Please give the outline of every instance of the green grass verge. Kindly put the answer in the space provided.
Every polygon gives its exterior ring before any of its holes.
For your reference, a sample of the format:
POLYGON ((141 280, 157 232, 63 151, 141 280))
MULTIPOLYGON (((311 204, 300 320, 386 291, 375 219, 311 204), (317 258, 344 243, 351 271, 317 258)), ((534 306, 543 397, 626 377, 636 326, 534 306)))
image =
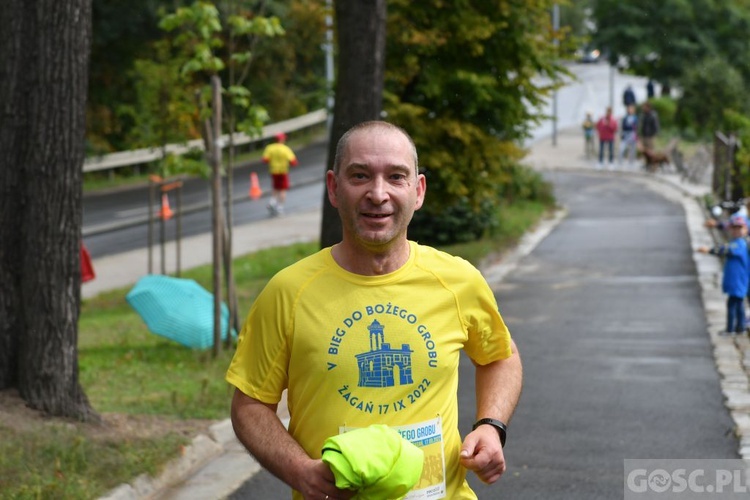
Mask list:
POLYGON ((181 447, 186 441, 185 437, 174 434, 158 440, 132 439, 115 442, 103 440, 93 440, 72 424, 44 424, 44 432, 28 432, 18 435, 0 425, 0 434, 4 435, 0 448, 0 499, 86 499, 100 496, 119 483, 126 482, 143 473, 155 474, 160 465, 175 457, 181 447))
MULTIPOLYGON (((128 288, 105 293, 83 302, 79 327, 79 353, 80 381, 93 407, 100 413, 151 415, 169 419, 223 419, 228 417, 232 390, 224 380, 224 374, 233 353, 224 349, 216 359, 209 352, 193 351, 149 332, 140 318, 124 300, 128 288)), ((130 439, 111 441, 91 438, 83 425, 61 422, 21 432, 0 428, 0 498, 19 499, 95 498, 143 473, 156 474, 162 465, 175 456, 191 437, 175 432, 162 438, 146 440, 130 439)), ((281 269, 317 250, 317 244, 310 243, 266 250, 235 259, 234 267, 240 316, 244 317, 253 301, 268 279, 281 269)), ((500 225, 492 234, 479 241, 444 247, 449 253, 461 256, 477 265, 494 253, 508 249, 550 209, 541 203, 525 202, 502 208, 499 215, 500 225)), ((193 278, 208 289, 212 289, 210 265, 184 272, 182 277, 193 278)))

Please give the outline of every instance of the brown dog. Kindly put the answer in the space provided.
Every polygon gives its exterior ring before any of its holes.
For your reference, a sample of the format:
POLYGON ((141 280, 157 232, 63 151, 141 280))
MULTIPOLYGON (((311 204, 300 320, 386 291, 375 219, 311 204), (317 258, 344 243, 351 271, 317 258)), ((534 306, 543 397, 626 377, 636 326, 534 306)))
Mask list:
POLYGON ((670 159, 668 155, 664 152, 647 149, 642 149, 640 152, 643 156, 645 160, 645 166, 646 170, 653 173, 659 168, 663 168, 670 165, 670 159))

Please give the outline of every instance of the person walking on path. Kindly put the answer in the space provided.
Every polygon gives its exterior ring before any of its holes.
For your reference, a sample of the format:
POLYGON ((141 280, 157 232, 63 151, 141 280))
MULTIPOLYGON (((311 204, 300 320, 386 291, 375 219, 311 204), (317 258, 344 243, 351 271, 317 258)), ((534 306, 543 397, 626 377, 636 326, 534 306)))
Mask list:
POLYGON ((698 251, 705 254, 709 253, 725 258, 723 273, 722 290, 727 296, 727 306, 726 335, 738 335, 746 333, 746 321, 744 307, 744 300, 748 293, 748 284, 750 277, 750 260, 747 243, 745 238, 747 234, 747 226, 745 220, 742 216, 735 214, 730 219, 730 239, 728 243, 710 248, 706 246, 699 247, 698 251))
POLYGON ((425 457, 422 477, 412 493, 440 498, 476 498, 465 477, 468 469, 486 483, 496 482, 507 468, 503 450, 508 424, 521 393, 522 369, 519 353, 500 314, 492 291, 478 270, 466 261, 407 239, 407 228, 415 211, 423 205, 427 180, 418 170, 418 153, 408 133, 387 122, 375 121, 358 124, 344 134, 337 145, 333 168, 326 176, 327 194, 342 220, 343 240, 286 268, 273 277, 252 306, 225 379, 235 388, 231 416, 237 438, 264 467, 293 488, 293 499, 350 499, 356 491, 337 489, 331 469, 321 460, 323 443, 330 437, 352 429, 385 423, 422 447, 425 457), (458 427, 458 368, 461 349, 473 360, 476 384, 476 422, 462 442, 458 427), (288 389, 289 426, 287 431, 275 413, 284 389, 288 389))
POLYGON ((619 160, 620 163, 622 163, 627 152, 628 157, 628 161, 631 166, 635 161, 637 149, 637 144, 638 118, 636 114, 634 105, 629 105, 626 114, 622 119, 621 138, 619 160))
POLYGON ((656 112, 649 101, 646 101, 642 107, 642 113, 640 134, 643 147, 646 150, 652 151, 654 148, 654 138, 659 133, 660 127, 658 116, 656 112))
POLYGON ((284 214, 284 206, 286 199, 286 194, 290 186, 289 175, 289 170, 290 166, 296 166, 298 162, 295 153, 285 144, 286 136, 283 132, 275 135, 277 142, 268 145, 264 150, 262 157, 263 162, 267 163, 269 167, 269 171, 272 177, 272 196, 268 204, 268 208, 272 216, 284 214))
POLYGON ((608 150, 608 164, 609 168, 613 168, 614 152, 614 142, 618 128, 617 122, 612 115, 612 108, 607 106, 605 114, 597 123, 596 127, 599 138, 599 159, 597 168, 603 168, 605 146, 608 150))
POLYGON ((585 145, 585 156, 587 160, 593 158, 595 154, 594 140, 595 130, 595 123, 590 112, 587 112, 582 127, 584 133, 585 145))
POLYGON ((623 104, 626 109, 630 106, 635 106, 636 102, 636 99, 634 91, 631 85, 629 83, 623 93, 623 104))

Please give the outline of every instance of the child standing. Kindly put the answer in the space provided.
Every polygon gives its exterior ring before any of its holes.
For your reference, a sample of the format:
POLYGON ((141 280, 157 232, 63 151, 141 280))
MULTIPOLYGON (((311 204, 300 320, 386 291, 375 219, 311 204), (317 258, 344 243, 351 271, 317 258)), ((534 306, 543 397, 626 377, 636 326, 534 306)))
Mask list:
POLYGON ((592 116, 590 112, 587 112, 585 119, 582 126, 584 132, 585 144, 585 155, 586 159, 590 159, 594 157, 595 153, 594 139, 595 127, 595 123, 592 116))
POLYGON ((711 248, 704 246, 698 248, 699 252, 725 257, 723 273, 722 290, 727 296, 727 321, 725 334, 729 335, 744 334, 746 330, 746 324, 744 310, 744 298, 748 295, 749 264, 748 247, 745 237, 747 233, 747 226, 743 216, 735 214, 729 219, 730 239, 728 243, 711 248))

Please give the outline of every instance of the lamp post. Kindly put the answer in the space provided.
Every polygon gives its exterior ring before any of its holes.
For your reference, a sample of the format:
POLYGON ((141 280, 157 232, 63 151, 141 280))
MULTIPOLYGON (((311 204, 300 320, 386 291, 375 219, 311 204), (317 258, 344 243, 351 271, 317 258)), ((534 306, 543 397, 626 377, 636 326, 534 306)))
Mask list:
POLYGON ((614 110, 614 85, 616 68, 616 64, 610 63, 609 82, 609 107, 614 110))
POLYGON ((334 67, 333 44, 333 33, 332 0, 326 0, 326 14, 325 18, 326 26, 326 41, 324 45, 325 52, 326 70, 327 94, 326 106, 328 114, 327 124, 329 135, 333 117, 334 99, 333 89, 334 83, 334 67))
MULTIPOLYGON (((553 91, 553 99, 552 103, 553 107, 552 128, 552 146, 557 146, 557 132, 558 110, 558 92, 556 87, 557 83, 555 83, 555 88, 553 91)), ((559 29, 559 6, 556 2, 553 6, 553 13, 552 17, 554 38, 553 43, 555 50, 555 55, 558 56, 559 41, 557 37, 559 29)))

